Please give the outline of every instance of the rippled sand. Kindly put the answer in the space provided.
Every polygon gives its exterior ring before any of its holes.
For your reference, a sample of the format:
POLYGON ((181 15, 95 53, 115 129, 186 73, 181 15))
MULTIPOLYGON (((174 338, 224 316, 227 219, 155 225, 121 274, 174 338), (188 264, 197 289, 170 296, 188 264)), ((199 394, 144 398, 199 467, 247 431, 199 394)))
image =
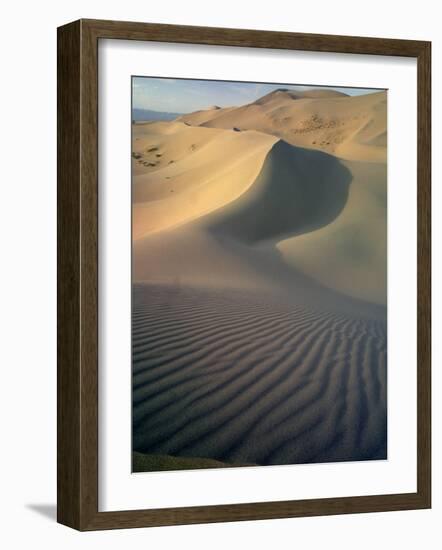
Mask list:
POLYGON ((205 457, 227 462, 266 465, 386 458, 386 322, 381 320, 359 319, 298 306, 287 299, 262 292, 185 288, 163 285, 135 285, 133 319, 133 450, 141 453, 193 457, 205 457))

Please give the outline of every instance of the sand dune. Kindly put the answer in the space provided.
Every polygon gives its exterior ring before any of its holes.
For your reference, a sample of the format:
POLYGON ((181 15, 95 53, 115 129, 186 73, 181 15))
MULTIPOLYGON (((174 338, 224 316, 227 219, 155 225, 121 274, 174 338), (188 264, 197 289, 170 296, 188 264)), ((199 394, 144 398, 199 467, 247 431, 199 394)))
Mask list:
POLYGON ((277 136, 294 145, 322 150, 344 159, 353 160, 385 162, 386 154, 384 143, 380 139, 386 140, 386 92, 382 92, 358 96, 349 96, 328 90, 316 90, 304 93, 286 91, 282 89, 273 92, 250 104, 236 108, 221 109, 214 111, 206 111, 183 116, 178 119, 194 126, 202 125, 207 127, 226 128, 237 127, 242 130, 251 129, 277 136))
POLYGON ((324 152, 295 147, 272 136, 253 131, 237 132, 225 130, 187 127, 181 123, 172 123, 172 129, 164 132, 165 123, 152 125, 148 134, 137 142, 138 151, 155 148, 150 154, 161 154, 161 163, 134 177, 133 235, 134 239, 134 276, 137 281, 179 280, 187 284, 227 284, 235 286, 253 285, 299 287, 299 273, 314 279, 312 294, 318 291, 315 282, 351 297, 386 305, 386 277, 376 276, 386 271, 386 164, 342 161, 324 152), (170 156, 176 157, 176 162, 169 164, 170 156))
POLYGON ((363 320, 305 308, 263 292, 192 289, 165 285, 135 285, 134 292, 133 332, 133 432, 134 450, 143 453, 189 457, 204 457, 234 463, 277 464, 386 458, 386 321, 363 320))
POLYGON ((173 123, 168 127, 166 123, 156 123, 149 125, 137 125, 133 156, 134 171, 133 182, 133 234, 136 239, 146 234, 178 225, 212 211, 234 200, 252 184, 257 176, 268 151, 278 138, 254 131, 240 133, 226 130, 188 127, 182 123, 173 123))

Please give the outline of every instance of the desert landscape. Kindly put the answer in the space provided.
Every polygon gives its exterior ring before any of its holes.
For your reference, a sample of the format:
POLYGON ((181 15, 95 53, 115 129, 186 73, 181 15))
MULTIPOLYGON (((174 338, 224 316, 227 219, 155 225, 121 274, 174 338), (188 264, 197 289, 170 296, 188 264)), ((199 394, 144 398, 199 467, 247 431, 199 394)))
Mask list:
POLYGON ((146 471, 387 459, 387 91, 347 92, 329 88, 298 89, 294 86, 276 86, 266 94, 236 106, 208 106, 180 115, 179 104, 163 117, 143 121, 141 113, 132 124, 132 190, 133 286, 132 291, 133 471, 146 471))

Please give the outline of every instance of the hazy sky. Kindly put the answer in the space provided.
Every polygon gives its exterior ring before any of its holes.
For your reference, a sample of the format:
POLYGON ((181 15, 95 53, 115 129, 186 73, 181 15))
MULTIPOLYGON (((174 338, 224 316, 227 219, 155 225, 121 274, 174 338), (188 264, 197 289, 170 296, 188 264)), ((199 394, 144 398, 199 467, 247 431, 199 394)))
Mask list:
POLYGON ((341 91, 350 95, 358 95, 380 91, 373 89, 308 86, 290 84, 276 84, 241 82, 200 80, 177 79, 142 77, 133 77, 133 107, 158 111, 185 113, 207 108, 214 105, 222 107, 243 105, 252 102, 275 89, 283 87, 295 90, 303 90, 315 88, 326 88, 341 91))

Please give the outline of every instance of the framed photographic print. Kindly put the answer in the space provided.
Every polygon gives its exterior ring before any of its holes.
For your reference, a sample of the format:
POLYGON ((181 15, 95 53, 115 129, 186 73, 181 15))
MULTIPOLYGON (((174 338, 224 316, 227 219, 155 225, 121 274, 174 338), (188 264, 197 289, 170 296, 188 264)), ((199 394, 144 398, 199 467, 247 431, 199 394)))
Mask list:
POLYGON ((104 529, 429 508, 431 504, 430 389, 430 42, 87 20, 81 20, 58 28, 58 521, 80 530, 104 529))

